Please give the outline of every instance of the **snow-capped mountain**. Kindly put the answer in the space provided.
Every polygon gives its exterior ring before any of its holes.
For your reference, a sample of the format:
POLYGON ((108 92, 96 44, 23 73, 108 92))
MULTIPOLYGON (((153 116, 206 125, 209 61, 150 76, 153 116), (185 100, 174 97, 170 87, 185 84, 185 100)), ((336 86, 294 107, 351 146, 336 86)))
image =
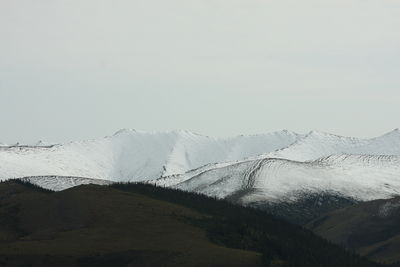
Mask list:
POLYGON ((0 141, 0 149, 15 147, 35 148, 46 147, 50 147, 56 145, 55 143, 46 142, 42 141, 39 141, 33 144, 26 144, 16 143, 11 145, 2 143, 0 141))
POLYGON ((340 136, 313 131, 286 147, 263 155, 239 162, 224 163, 207 165, 183 174, 160 178, 150 182, 160 186, 174 187, 179 189, 201 193, 220 198, 234 199, 239 202, 245 204, 264 202, 293 202, 306 195, 325 194, 334 195, 357 201, 363 201, 384 198, 389 198, 400 194, 400 131, 397 129, 382 136, 370 139, 362 139, 340 136))
POLYGON ((31 177, 24 177, 19 179, 39 186, 43 188, 55 191, 60 191, 68 189, 76 186, 89 184, 104 185, 108 185, 112 184, 112 181, 100 179, 96 179, 80 177, 75 177, 53 176, 35 176, 31 177))
POLYGON ((234 196, 242 203, 246 204, 264 201, 295 201, 300 196, 316 193, 326 192, 362 201, 383 198, 389 198, 395 195, 400 195, 400 156, 343 155, 335 155, 312 161, 301 162, 284 159, 268 158, 253 160, 222 166, 197 170, 181 175, 159 179, 153 182, 161 186, 168 186, 184 190, 196 192, 220 198, 226 198, 234 196))
POLYGON ((351 137, 346 137, 314 131, 312 131, 303 138, 302 138, 285 148, 273 152, 263 156, 264 157, 289 159, 290 160, 300 161, 315 160, 319 158, 337 154, 371 155, 400 155, 400 129, 396 129, 382 136, 370 139, 362 139, 351 137))
POLYGON ((99 139, 58 145, 28 147, 22 146, 0 147, 0 179, 40 176, 29 180, 44 187, 59 190, 84 183, 103 183, 99 179, 113 181, 145 181, 159 185, 197 192, 220 198, 234 199, 239 202, 245 204, 268 202, 293 202, 305 195, 325 193, 359 201, 387 198, 400 194, 400 131, 397 129, 382 136, 370 139, 364 139, 345 137, 313 131, 305 136, 288 131, 284 131, 261 135, 245 136, 223 139, 203 136, 186 131, 160 132, 146 132, 131 130, 122 130, 111 136, 99 139))
POLYGON ((131 130, 122 130, 111 136, 94 140, 49 146, 9 146, 0 148, 0 179, 17 178, 28 176, 67 176, 86 177, 116 181, 142 181, 175 174, 181 174, 192 169, 200 167, 206 164, 242 160, 248 157, 253 157, 286 147, 304 136, 288 131, 284 131, 268 134, 248 136, 241 136, 225 139, 203 136, 187 131, 159 132, 146 132, 131 130))

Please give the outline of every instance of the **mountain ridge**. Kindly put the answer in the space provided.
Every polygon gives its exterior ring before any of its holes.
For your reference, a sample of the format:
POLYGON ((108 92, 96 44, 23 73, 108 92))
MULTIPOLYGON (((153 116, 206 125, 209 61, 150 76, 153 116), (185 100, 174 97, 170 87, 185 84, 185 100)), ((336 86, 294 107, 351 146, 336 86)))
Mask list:
POLYGON ((360 203, 341 209, 330 212, 311 222, 305 225, 310 229, 321 236, 335 243, 355 251, 376 261, 391 263, 400 262, 400 256, 398 252, 400 247, 400 233, 398 225, 400 221, 399 211, 400 205, 400 197, 388 199, 381 199, 360 203))
POLYGON ((335 154, 362 154, 385 155, 400 155, 400 130, 397 128, 380 136, 366 139, 336 135, 317 131, 311 131, 303 137, 286 147, 264 155, 262 157, 279 158, 284 158, 299 161, 308 161, 335 154))
POLYGON ((98 139, 70 143, 49 148, 21 148, 0 149, 0 179, 30 177, 33 182, 59 191, 83 183, 108 183, 107 179, 114 182, 145 182, 205 194, 213 197, 234 199, 244 205, 264 203, 292 203, 301 200, 304 195, 325 194, 358 201, 365 201, 381 198, 387 198, 400 194, 400 184, 398 177, 400 170, 400 131, 397 129, 378 137, 367 139, 340 136, 314 131, 306 135, 302 135, 285 130, 262 135, 240 136, 224 139, 206 137, 187 131, 153 132, 149 133, 130 129, 123 129, 113 135, 98 139))
POLYGON ((186 131, 158 132, 149 133, 133 130, 122 130, 111 136, 97 139, 74 142, 47 147, 3 147, 0 151, 0 179, 45 175, 72 176, 80 176, 118 181, 141 181, 184 172, 207 164, 235 160, 241 160, 247 157, 254 156, 285 146, 295 141, 299 135, 285 131, 269 134, 246 137, 238 137, 227 139, 220 139, 202 136, 186 131))

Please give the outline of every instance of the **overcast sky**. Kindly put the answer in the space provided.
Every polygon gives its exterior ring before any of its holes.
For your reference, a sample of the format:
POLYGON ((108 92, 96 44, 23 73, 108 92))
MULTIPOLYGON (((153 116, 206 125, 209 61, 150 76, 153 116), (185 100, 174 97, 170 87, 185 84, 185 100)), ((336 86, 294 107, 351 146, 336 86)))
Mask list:
POLYGON ((288 129, 304 133, 312 129, 344 135, 370 137, 382 134, 400 126, 400 1, 394 0, 195 0, 0 0, 0 142, 33 142, 41 139, 60 142, 98 137, 111 134, 121 128, 132 128, 151 131, 185 129, 211 136, 228 136, 288 129))

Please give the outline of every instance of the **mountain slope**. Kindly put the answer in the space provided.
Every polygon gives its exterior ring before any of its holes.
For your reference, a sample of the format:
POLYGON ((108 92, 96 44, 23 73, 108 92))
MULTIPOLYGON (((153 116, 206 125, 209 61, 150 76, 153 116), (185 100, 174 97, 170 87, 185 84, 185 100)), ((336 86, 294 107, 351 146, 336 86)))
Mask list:
POLYGON ((318 234, 336 243, 358 252, 372 259, 391 263, 400 261, 400 230, 399 226, 400 222, 400 197, 387 200, 378 200, 362 203, 343 209, 341 209, 325 215, 318 219, 306 225, 318 234))
POLYGON ((317 237, 307 230, 275 219, 267 214, 194 194, 142 185, 129 185, 117 184, 112 187, 106 186, 85 185, 54 193, 30 185, 15 181, 0 184, 0 240, 0 264, 7 266, 189 266, 260 266, 263 262, 264 266, 322 266, 326 267, 347 266, 379 266, 344 250, 317 237))
POLYGON ((301 162, 280 159, 268 158, 257 160, 250 160, 233 164, 218 164, 208 165, 181 175, 165 177, 149 182, 161 186, 166 186, 228 200, 242 205, 256 207, 267 211, 279 217, 296 224, 305 224, 327 212, 348 206, 358 202, 387 198, 400 195, 400 156, 343 155, 334 155, 313 161, 301 162))
POLYGON ((219 166, 201 171, 193 171, 180 176, 169 177, 156 180, 154 183, 160 186, 172 186, 179 189, 201 193, 220 198, 225 198, 242 191, 240 199, 243 204, 264 201, 294 201, 304 193, 311 193, 330 192, 357 200, 364 201, 381 198, 389 198, 400 193, 400 156, 337 155, 319 159, 315 161, 299 162, 282 159, 267 159, 245 161, 225 166, 219 166))
POLYGON ((260 253, 229 248, 214 244, 207 239, 205 230, 185 221, 192 220, 201 220, 205 215, 181 206, 158 200, 140 194, 128 193, 106 187, 94 186, 82 186, 56 193, 45 192, 28 186, 10 182, 0 184, 0 192, 2 197, 0 201, 0 265, 11 266, 159 266, 261 266, 260 253))
POLYGON ((98 185, 108 185, 112 184, 112 181, 100 179, 87 178, 81 177, 56 176, 55 176, 33 176, 29 177, 23 177, 18 180, 31 183, 45 189, 55 191, 60 191, 68 189, 76 186, 83 185, 91 184, 98 185))
POLYGON ((153 132, 149 133, 131 130, 121 130, 112 136, 94 140, 44 147, 26 147, 16 146, 0 148, 0 179, 17 178, 28 176, 67 176, 86 177, 119 181, 140 181, 157 178, 163 176, 183 173, 189 170, 200 167, 206 164, 229 161, 241 160, 247 157, 252 157, 287 146, 302 136, 291 132, 285 131, 262 135, 250 136, 242 136, 226 139, 218 139, 199 135, 186 131, 178 131, 161 133, 153 132))
POLYGON ((362 139, 351 137, 346 137, 314 131, 311 132, 303 138, 285 148, 273 152, 266 155, 264 157, 277 158, 282 158, 297 161, 306 161, 315 160, 319 158, 337 154, 371 155, 400 155, 400 129, 396 129, 382 136, 370 139, 362 139))
MULTIPOLYGON (((245 165, 251 161, 255 162, 264 161, 270 159, 282 159, 291 161, 293 166, 297 161, 300 164, 304 162, 309 166, 317 166, 329 160, 332 164, 335 161, 340 164, 342 158, 346 158, 346 164, 351 164, 351 159, 345 155, 355 155, 354 162, 360 161, 364 166, 368 166, 369 162, 373 163, 375 158, 382 162, 386 160, 392 161, 391 157, 377 157, 380 156, 400 156, 400 131, 397 129, 382 136, 370 139, 359 139, 351 137, 345 137, 313 131, 309 134, 299 139, 292 144, 284 148, 275 150, 275 151, 255 157, 250 157, 246 160, 240 162, 245 165)), ((164 177, 155 182, 159 185, 166 186, 171 186, 183 182, 209 170, 233 165, 237 166, 237 162, 226 162, 224 163, 206 165, 181 175, 173 175, 170 177, 164 177)), ((380 163, 376 165, 372 164, 371 168, 379 167, 380 163)), ((277 161, 283 163, 286 161, 277 161)))
POLYGON ((286 131, 263 135, 243 136, 227 139, 218 139, 194 134, 187 131, 179 131, 164 133, 148 133, 131 130, 121 130, 112 136, 91 141, 77 142, 49 147, 16 147, 0 148, 0 179, 28 176, 30 181, 49 189, 60 190, 81 184, 109 184, 106 180, 119 181, 145 181, 160 177, 149 182, 161 186, 172 187, 227 199, 237 203, 265 208, 279 215, 284 211, 284 218, 297 223, 303 223, 325 212, 357 202, 390 197, 400 194, 399 174, 400 170, 400 133, 398 129, 380 137, 369 139, 350 138, 315 132, 302 136, 286 131), (316 205, 309 203, 321 203, 316 205))

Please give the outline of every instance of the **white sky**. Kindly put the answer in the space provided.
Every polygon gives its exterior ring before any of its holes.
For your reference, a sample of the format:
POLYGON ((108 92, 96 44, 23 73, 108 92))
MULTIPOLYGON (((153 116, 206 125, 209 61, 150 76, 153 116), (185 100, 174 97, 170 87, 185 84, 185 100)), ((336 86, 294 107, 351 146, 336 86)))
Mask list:
POLYGON ((396 0, 202 0, 13 0, 0 0, 0 142, 33 142, 40 139, 60 142, 108 135, 121 128, 134 128, 144 130, 160 130, 185 129, 212 136, 228 136, 240 134, 259 133, 282 129, 304 132, 314 129, 338 134, 365 137, 376 136, 400 126, 400 2, 396 0))

